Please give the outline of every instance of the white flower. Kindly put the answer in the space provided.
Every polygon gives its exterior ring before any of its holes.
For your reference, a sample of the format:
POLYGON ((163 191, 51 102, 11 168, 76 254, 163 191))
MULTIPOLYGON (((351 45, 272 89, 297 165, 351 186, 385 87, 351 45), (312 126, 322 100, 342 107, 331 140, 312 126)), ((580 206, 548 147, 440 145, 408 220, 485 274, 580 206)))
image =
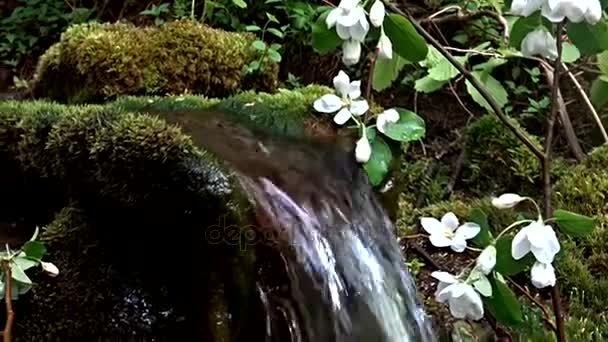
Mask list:
POLYGON ((379 55, 384 58, 388 59, 392 59, 393 48, 392 47, 392 43, 390 39, 383 31, 380 36, 377 47, 379 51, 379 55))
POLYGON ((549 286, 554 286, 556 281, 555 271, 552 265, 549 263, 534 262, 536 263, 532 266, 531 273, 531 280, 533 285, 538 288, 543 288, 549 286))
POLYGON ((49 262, 45 262, 41 261, 41 266, 44 271, 49 275, 52 277, 54 277, 58 275, 59 273, 59 269, 53 264, 49 262))
POLYGON ((316 111, 327 113, 339 112, 334 117, 334 122, 340 125, 344 124, 350 119, 352 115, 359 116, 365 113, 369 109, 369 105, 365 99, 357 100, 361 95, 361 81, 355 81, 351 82, 348 76, 344 71, 340 71, 337 76, 333 79, 334 86, 339 96, 332 94, 327 94, 316 100, 313 105, 316 111))
POLYGON ((361 43, 355 40, 349 39, 344 41, 342 46, 343 50, 343 54, 342 59, 343 63, 348 66, 358 63, 361 55, 361 43))
POLYGON ((355 152, 356 160, 361 163, 365 163, 368 162, 371 155, 371 147, 367 138, 365 134, 356 142, 355 152))
POLYGON ((386 132, 386 128, 390 123, 394 123, 400 120, 400 116, 396 109, 388 109, 379 114, 376 121, 377 127, 377 128, 380 132, 384 133, 386 132))
POLYGON ((526 17, 530 15, 543 7, 547 0, 513 0, 511 4, 510 12, 515 15, 522 16, 526 17))
POLYGON ((520 196, 517 194, 509 193, 505 193, 498 197, 492 199, 492 205, 495 207, 499 209, 506 209, 511 208, 518 204, 520 202, 524 200, 525 200, 525 198, 520 196))
POLYGON ((535 30, 530 32, 526 36, 522 41, 521 46, 521 51, 524 56, 531 57, 535 55, 539 55, 552 60, 554 60, 558 57, 557 51, 557 47, 556 40, 550 33, 545 30, 539 28, 535 30))
POLYGON ((591 24, 594 24, 598 22, 602 15, 602 9, 599 0, 546 0, 546 4, 542 8, 542 15, 553 22, 561 22, 566 18, 570 21, 576 23, 582 22, 584 20, 591 24))
POLYGON ((384 18, 386 13, 384 3, 380 0, 376 0, 372 6, 369 13, 370 21, 374 27, 380 27, 383 23, 384 18))
POLYGON ((460 319, 470 318, 468 319, 478 320, 482 318, 484 313, 482 299, 472 286, 458 279, 454 276, 446 272, 436 272, 430 274, 435 278, 439 280, 438 286, 435 295, 436 300, 441 303, 448 302, 450 312, 453 317, 460 319))
POLYGON ((342 0, 337 8, 333 9, 326 18, 326 23, 329 29, 336 26, 336 31, 339 37, 344 40, 352 39, 357 41, 362 42, 369 30, 369 24, 366 17, 365 11, 361 5, 359 0, 342 0))
POLYGON ((451 211, 442 217, 441 222, 434 218, 428 217, 421 218, 421 224, 424 230, 430 234, 430 243, 437 247, 445 247, 449 246, 456 252, 463 252, 467 246, 466 240, 475 237, 480 231, 480 226, 475 223, 466 223, 460 226, 457 217, 451 211))
POLYGON ((476 261, 476 264, 478 268, 483 274, 488 275, 492 271, 496 264, 496 256, 497 252, 496 248, 492 245, 490 245, 483 250, 478 257, 476 261))
POLYGON ((527 253, 531 251, 538 262, 548 264, 552 263, 555 256, 560 250, 560 245, 553 228, 549 225, 545 225, 541 218, 538 220, 531 223, 527 226, 523 228, 517 233, 513 239, 511 249, 512 257, 516 260, 523 258, 527 253))

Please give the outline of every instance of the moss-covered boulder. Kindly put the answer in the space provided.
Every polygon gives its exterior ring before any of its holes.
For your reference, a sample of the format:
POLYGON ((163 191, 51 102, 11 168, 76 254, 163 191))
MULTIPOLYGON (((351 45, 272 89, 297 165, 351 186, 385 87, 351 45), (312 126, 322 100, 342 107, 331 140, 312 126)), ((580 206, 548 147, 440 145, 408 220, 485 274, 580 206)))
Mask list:
POLYGON ((228 32, 212 28, 190 20, 185 19, 150 27, 138 27, 128 23, 90 23, 72 26, 62 34, 61 40, 50 48, 41 58, 37 69, 34 90, 34 96, 45 97, 69 103, 78 103, 104 100, 119 95, 158 95, 189 93, 218 97, 234 94, 239 89, 273 90, 277 85, 278 65, 271 61, 267 62, 261 73, 245 75, 243 71, 245 66, 252 61, 261 57, 251 44, 255 38, 254 34, 228 32))
POLYGON ((17 302, 18 319, 15 334, 21 341, 88 340, 154 337, 160 340, 206 340, 231 341, 243 336, 252 336, 265 326, 255 318, 256 295, 249 292, 255 290, 252 248, 239 239, 216 243, 205 234, 208 227, 250 227, 253 217, 248 202, 233 179, 233 173, 212 155, 194 145, 190 136, 154 114, 191 110, 193 115, 206 115, 211 108, 222 109, 233 120, 288 134, 305 134, 331 122, 331 116, 312 116, 309 103, 327 88, 311 87, 255 97, 250 92, 223 101, 193 96, 181 96, 169 98, 126 98, 104 105, 62 105, 42 101, 26 102, 5 102, 0 104, 0 184, 1 191, 0 221, 25 220, 30 226, 37 225, 46 227, 40 237, 48 243, 49 261, 56 262, 62 273, 51 280, 40 274, 32 276, 37 285, 17 302))
MULTIPOLYGON (((486 114, 470 125, 466 132, 466 160, 464 164, 462 177, 467 190, 481 194, 494 193, 515 192, 528 194, 539 190, 540 174, 540 164, 537 158, 494 114, 486 114)), ((540 146, 538 137, 527 134, 531 141, 540 146)), ((512 123, 525 132, 525 131, 515 120, 511 119, 512 123)))

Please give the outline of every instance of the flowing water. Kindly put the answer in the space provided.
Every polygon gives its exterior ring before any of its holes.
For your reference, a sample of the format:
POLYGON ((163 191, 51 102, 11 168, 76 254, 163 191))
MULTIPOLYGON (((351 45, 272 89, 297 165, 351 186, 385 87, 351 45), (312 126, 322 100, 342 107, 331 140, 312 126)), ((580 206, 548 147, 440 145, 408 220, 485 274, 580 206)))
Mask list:
POLYGON ((407 269, 394 234, 392 223, 376 198, 366 176, 350 153, 327 145, 305 140, 282 138, 247 129, 224 120, 221 115, 213 116, 206 115, 207 119, 195 122, 185 117, 172 117, 170 121, 179 122, 195 141, 230 165, 255 210, 259 232, 267 233, 264 246, 256 246, 261 252, 261 269, 257 289, 264 311, 264 335, 267 342, 284 341, 312 342, 327 341, 371 341, 375 342, 420 341, 435 341, 424 311, 417 301, 415 284, 407 269), (265 262, 264 251, 275 256, 275 262, 265 262))

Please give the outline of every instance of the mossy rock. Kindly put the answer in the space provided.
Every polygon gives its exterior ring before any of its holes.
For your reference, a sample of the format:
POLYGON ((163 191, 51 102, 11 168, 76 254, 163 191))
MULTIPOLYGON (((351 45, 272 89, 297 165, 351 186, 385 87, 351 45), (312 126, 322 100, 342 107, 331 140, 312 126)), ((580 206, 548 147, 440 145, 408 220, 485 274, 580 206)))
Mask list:
MULTIPOLYGON (((540 163, 537 157, 493 114, 486 114, 470 125, 466 131, 466 158, 462 173, 462 178, 467 191, 482 194, 492 193, 497 195, 505 192, 528 193, 535 193, 540 187, 540 163)), ((509 120, 530 138, 537 146, 541 146, 537 137, 526 133, 524 129, 514 120, 509 120)))
POLYGON ((28 341, 65 340, 86 340, 93 337, 126 338, 131 328, 137 337, 152 336, 190 341, 193 334, 205 340, 219 340, 221 334, 227 342, 238 334, 248 336, 250 326, 264 327, 251 316, 251 266, 251 248, 236 243, 214 244, 205 237, 205 228, 218 224, 247 226, 253 218, 250 206, 233 179, 233 173, 211 154, 195 145, 182 128, 167 122, 156 114, 188 109, 202 117, 213 108, 230 112, 228 117, 251 126, 265 127, 274 134, 293 135, 314 133, 316 126, 330 124, 331 116, 313 116, 310 103, 328 88, 312 86, 300 90, 282 91, 274 95, 246 93, 222 100, 193 96, 126 98, 104 105, 64 105, 42 101, 22 102, 12 101, 0 103, 0 186, 3 190, 0 219, 10 221, 23 216, 29 224, 48 227, 40 236, 48 245, 49 259, 61 268, 61 276, 50 279, 41 274, 32 275, 38 286, 19 299, 17 335, 28 341), (170 317, 156 317, 153 324, 139 314, 172 311, 170 317), (128 295, 140 304, 126 305, 123 297, 128 295), (218 322, 218 314, 230 313, 233 318, 218 322))
POLYGON ((63 33, 60 41, 51 47, 40 59, 36 73, 34 93, 38 97, 46 97, 63 102, 78 103, 101 101, 121 95, 158 95, 190 93, 219 97, 230 95, 241 89, 274 90, 278 83, 278 64, 267 60, 262 72, 246 75, 242 72, 247 64, 262 57, 251 45, 256 36, 250 33, 237 33, 214 29, 194 21, 183 19, 151 27, 137 27, 129 23, 89 23, 72 26, 63 33))

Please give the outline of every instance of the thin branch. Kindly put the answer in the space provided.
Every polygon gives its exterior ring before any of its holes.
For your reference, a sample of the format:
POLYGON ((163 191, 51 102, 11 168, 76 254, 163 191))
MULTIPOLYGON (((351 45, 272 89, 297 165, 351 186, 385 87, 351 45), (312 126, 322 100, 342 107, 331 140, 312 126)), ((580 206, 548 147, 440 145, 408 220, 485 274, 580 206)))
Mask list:
POLYGON ((387 3, 388 7, 395 12, 408 18, 420 34, 434 47, 456 68, 457 68, 490 105, 494 112, 499 118, 517 137, 521 141, 541 160, 544 158, 543 153, 540 148, 535 145, 522 131, 515 126, 503 112, 493 97, 474 75, 470 72, 437 42, 418 22, 407 13, 403 11, 393 4, 391 3, 387 3))
POLYGON ((380 49, 376 48, 373 53, 372 58, 371 56, 370 70, 368 74, 368 78, 366 86, 365 97, 369 102, 371 99, 371 95, 373 79, 375 66, 379 54, 379 50, 380 49))
POLYGON ((6 320, 5 327, 2 333, 4 342, 11 342, 12 338, 12 329, 14 318, 14 312, 12 306, 12 278, 11 269, 9 261, 3 261, 2 266, 5 276, 5 292, 6 314, 7 315, 6 320))
POLYGON ((495 20, 502 28, 502 37, 506 42, 509 38, 509 28, 507 20, 502 16, 495 12, 487 10, 482 10, 474 12, 469 12, 463 9, 462 7, 454 5, 455 6, 449 6, 422 20, 422 22, 432 22, 437 24, 454 21, 468 21, 477 19, 481 17, 489 17, 495 20), (439 15, 454 9, 458 12, 437 18, 439 15))
POLYGON ((601 132, 606 144, 608 144, 608 135, 598 114, 586 93, 576 78, 568 68, 565 63, 562 63, 562 67, 567 73, 569 77, 576 87, 588 108, 596 122, 601 132))
POLYGON ((543 313, 543 319, 550 327, 554 332, 557 332, 557 328, 555 324, 551 319, 548 309, 539 301, 530 294, 527 290, 510 278, 506 277, 508 281, 531 301, 540 308, 543 313))
MULTIPOLYGON (((586 156, 581 147, 568 114, 566 104, 564 100, 560 88, 557 91, 557 100, 558 112, 568 144, 577 161, 581 162, 585 160, 586 156)), ((540 65, 544 72, 546 77, 546 80, 550 88, 552 88, 554 81, 553 68, 545 61, 541 59, 540 65)))
MULTIPOLYGON (((557 58, 554 65, 553 84, 551 91, 551 102, 552 100, 551 112, 547 120, 547 128, 545 142, 544 156, 542 165, 543 171, 544 216, 547 218, 551 217, 553 213, 552 206, 551 165, 551 156, 554 133, 554 124, 557 117, 559 105, 558 102, 558 94, 561 68, 562 64, 561 60, 562 52, 562 33, 564 24, 561 21, 557 26, 555 35, 557 43, 557 58)), ((557 281, 552 289, 552 302, 555 316, 557 331, 557 339, 561 342, 568 341, 565 332, 563 308, 562 306, 560 290, 557 281)))

